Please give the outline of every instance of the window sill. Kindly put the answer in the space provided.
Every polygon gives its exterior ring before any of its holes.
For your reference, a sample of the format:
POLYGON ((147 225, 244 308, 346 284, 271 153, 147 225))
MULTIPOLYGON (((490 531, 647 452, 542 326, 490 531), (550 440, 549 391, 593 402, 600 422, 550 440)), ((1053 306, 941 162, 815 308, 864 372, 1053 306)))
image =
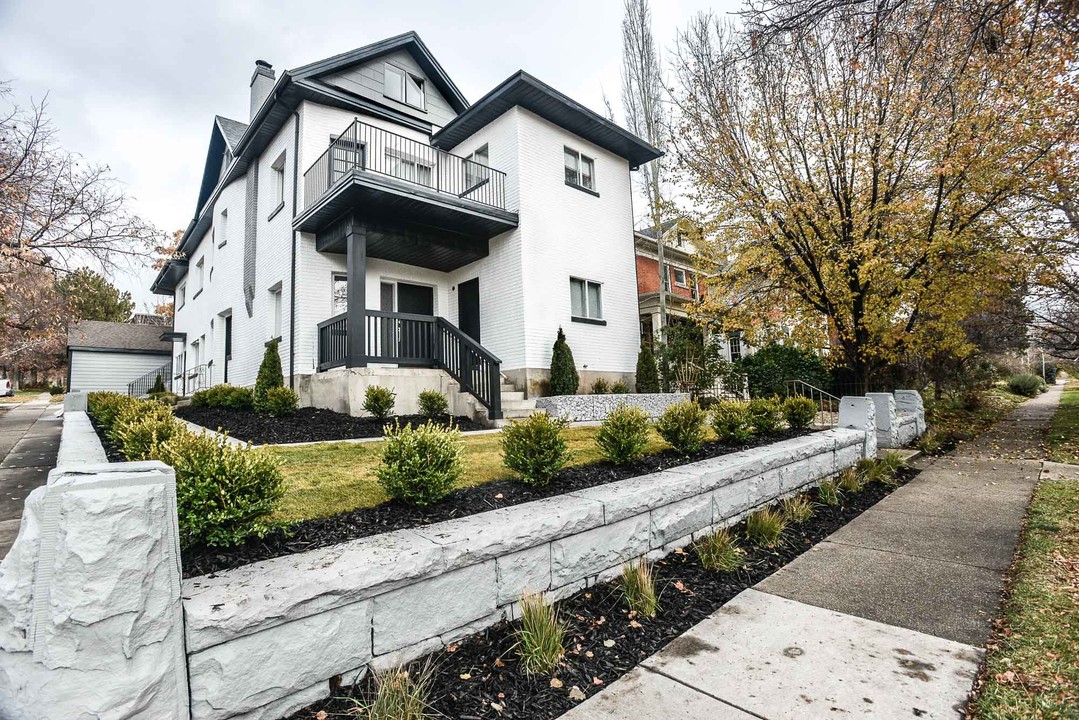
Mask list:
POLYGON ((565 181, 565 185, 595 197, 600 197, 599 193, 593 190, 567 180, 565 181))
POLYGON ((284 201, 281 201, 279 205, 268 215, 267 221, 273 221, 274 217, 278 215, 285 205, 284 201))
POLYGON ((571 321, 574 322, 603 326, 606 326, 607 324, 606 320, 601 319, 571 316, 571 321))

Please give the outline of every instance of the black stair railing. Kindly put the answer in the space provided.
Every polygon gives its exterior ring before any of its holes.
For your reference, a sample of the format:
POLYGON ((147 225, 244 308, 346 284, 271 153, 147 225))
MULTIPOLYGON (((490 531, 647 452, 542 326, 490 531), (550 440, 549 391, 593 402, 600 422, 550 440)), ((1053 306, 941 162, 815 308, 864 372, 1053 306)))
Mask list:
POLYGON ((156 384, 159 376, 166 390, 170 389, 172 374, 172 359, 161 366, 147 373, 128 384, 128 395, 136 397, 140 397, 148 394, 156 384))

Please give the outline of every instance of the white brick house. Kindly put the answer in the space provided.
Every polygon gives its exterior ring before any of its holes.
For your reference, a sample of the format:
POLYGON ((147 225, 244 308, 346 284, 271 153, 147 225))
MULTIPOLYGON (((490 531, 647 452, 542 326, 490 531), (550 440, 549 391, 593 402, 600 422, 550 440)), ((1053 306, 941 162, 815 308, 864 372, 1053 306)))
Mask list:
POLYGON ((521 71, 470 106, 416 34, 412 32, 279 74, 260 60, 252 78, 249 123, 215 118, 195 216, 181 239, 177 256, 156 276, 153 291, 175 297, 174 381, 179 391, 213 383, 253 384, 268 339, 279 337, 284 375, 305 403, 359 413, 357 397, 371 381, 398 386, 398 411, 409 411, 421 387, 468 390, 472 404, 494 418, 502 416, 501 387, 513 402, 542 393, 557 329, 563 327, 585 384, 600 376, 631 381, 640 340, 632 231, 631 171, 659 155, 653 147, 521 71))

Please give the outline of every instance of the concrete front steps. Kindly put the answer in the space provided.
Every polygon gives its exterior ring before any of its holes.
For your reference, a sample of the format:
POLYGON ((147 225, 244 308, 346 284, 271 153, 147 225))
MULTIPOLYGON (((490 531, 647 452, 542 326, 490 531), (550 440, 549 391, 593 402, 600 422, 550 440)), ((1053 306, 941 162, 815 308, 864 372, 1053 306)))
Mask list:
POLYGON ((509 424, 509 420, 525 418, 536 412, 536 399, 525 399, 524 392, 516 390, 514 385, 505 382, 501 386, 501 395, 503 419, 495 422, 495 427, 502 427, 509 424))

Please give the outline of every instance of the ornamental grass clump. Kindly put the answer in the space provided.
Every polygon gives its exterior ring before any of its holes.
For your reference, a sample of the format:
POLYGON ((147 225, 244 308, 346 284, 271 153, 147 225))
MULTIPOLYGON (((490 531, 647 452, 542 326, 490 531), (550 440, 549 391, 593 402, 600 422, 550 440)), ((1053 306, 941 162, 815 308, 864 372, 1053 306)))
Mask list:
POLYGON ((433 716, 428 713, 429 704, 428 700, 433 678, 433 668, 429 663, 413 674, 406 667, 398 666, 375 671, 375 695, 370 701, 354 700, 358 715, 369 720, 424 720, 433 716))
POLYGON ((521 481, 529 485, 540 487, 547 485, 556 473, 566 465, 571 458, 564 432, 567 422, 561 418, 556 418, 544 413, 536 413, 523 420, 514 421, 501 430, 501 442, 504 464, 519 475, 521 481))
POLYGON ((387 429, 382 447, 382 461, 375 471, 381 487, 391 498, 407 504, 423 507, 438 502, 451 492, 463 471, 462 446, 459 430, 455 427, 446 428, 429 422, 418 427, 396 423, 387 429))
POLYGON ((610 390, 611 394, 629 394, 629 387, 623 380, 619 380, 612 384, 610 390))
POLYGON ((843 493, 835 480, 827 480, 820 483, 817 489, 817 499, 822 503, 829 506, 837 506, 841 504, 843 493))
POLYGON ((787 397, 782 404, 782 411, 784 418, 791 429, 797 430, 809 428, 816 418, 818 411, 817 403, 808 397, 787 397))
POLYGON ((788 523, 792 525, 799 525, 809 521, 813 516, 814 510, 812 501, 806 495, 799 495, 786 498, 782 501, 782 510, 783 516, 788 523))
POLYGON ((394 409, 396 396, 394 392, 385 387, 377 385, 373 385, 366 388, 363 409, 369 413, 374 417, 380 419, 384 419, 390 415, 394 409))
POLYGON ((224 547, 238 544, 253 536, 261 537, 272 528, 269 518, 276 503, 284 493, 284 482, 275 458, 265 450, 230 445, 226 437, 182 431, 176 433, 161 445, 160 459, 175 469, 180 538, 182 547, 197 545, 224 547))
POLYGON ((746 519, 746 534, 750 541, 759 546, 766 547, 773 547, 778 543, 787 526, 787 521, 781 513, 771 508, 765 508, 754 512, 746 519))
POLYGON ((839 473, 838 480, 838 487, 845 493, 859 493, 865 488, 865 478, 858 468, 854 467, 848 467, 839 473))
POLYGON ((642 617, 654 617, 658 609, 659 601, 651 565, 645 558, 639 558, 623 565, 620 579, 620 586, 627 605, 631 611, 642 617))
POLYGON ((620 403, 603 421, 595 439, 605 459, 615 464, 625 464, 638 459, 643 456, 648 444, 649 416, 639 408, 620 403))
POLYGON ((688 400, 669 406, 655 424, 656 429, 661 436, 673 449, 682 454, 694 453, 700 450, 703 445, 705 437, 705 424, 706 414, 695 401, 688 400))
POLYGON ((754 436, 753 429, 748 410, 749 406, 748 402, 733 400, 725 400, 716 403, 711 410, 712 427, 719 441, 729 445, 742 444, 751 440, 754 436))
POLYGON ((723 572, 733 572, 743 566, 745 553, 736 543, 733 535, 728 528, 722 528, 699 540, 696 545, 696 551, 703 566, 709 570, 723 572))
POLYGON ((783 419, 782 407, 778 398, 754 398, 749 401, 747 409, 749 421, 757 435, 774 435, 780 430, 783 419))
POLYGON ((420 393, 418 399, 420 414, 428 418, 435 418, 444 416, 448 414, 448 402, 446 398, 442 393, 435 390, 425 390, 420 393))
POLYGON ((528 674, 549 674, 556 669, 565 652, 564 646, 565 626, 558 618, 555 608, 546 602, 542 594, 527 593, 520 600, 521 626, 517 633, 516 649, 519 657, 522 670, 528 674))
POLYGON ((888 450, 877 461, 884 475, 881 481, 888 486, 896 486, 899 482, 900 474, 907 466, 907 460, 898 452, 894 450, 888 450))

